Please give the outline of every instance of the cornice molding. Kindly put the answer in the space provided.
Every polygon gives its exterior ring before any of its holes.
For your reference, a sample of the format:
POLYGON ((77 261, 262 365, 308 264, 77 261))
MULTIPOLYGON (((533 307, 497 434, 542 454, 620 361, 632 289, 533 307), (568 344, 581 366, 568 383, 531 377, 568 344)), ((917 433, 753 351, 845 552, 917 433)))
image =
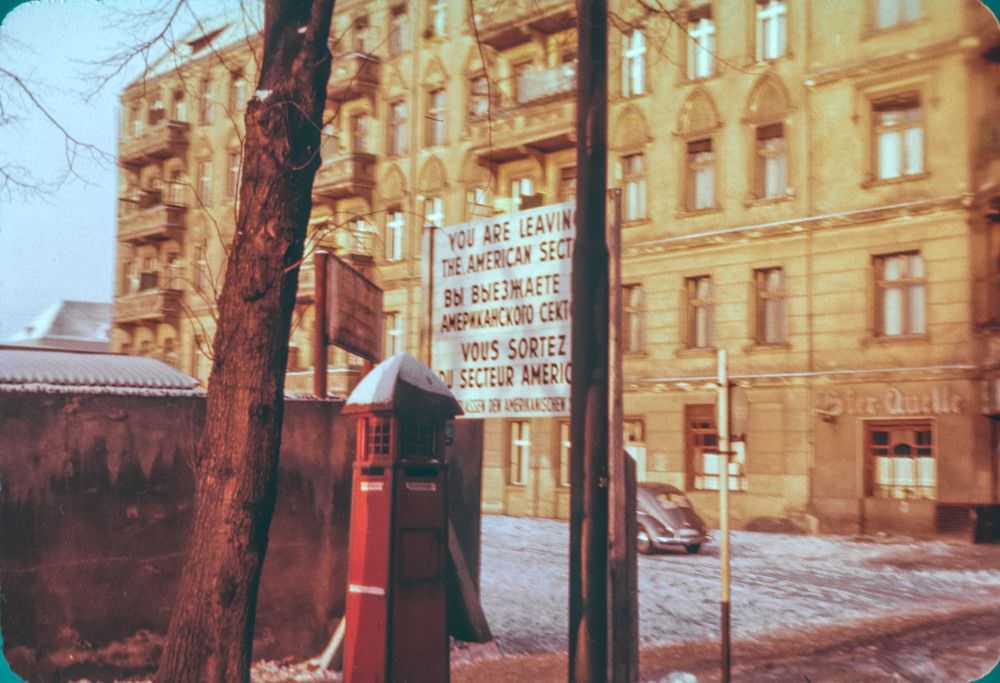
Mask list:
POLYGON ((806 74, 804 80, 806 86, 811 87, 826 85, 843 79, 874 74, 886 74, 891 69, 925 60, 937 58, 956 52, 973 50, 981 45, 978 35, 966 34, 955 38, 929 45, 917 47, 886 55, 869 58, 819 69, 806 74))
POLYGON ((626 245, 623 250, 625 258, 641 257, 710 246, 723 246, 773 238, 777 236, 803 234, 808 231, 838 229, 904 217, 923 215, 943 210, 966 209, 971 206, 972 194, 965 193, 958 195, 850 210, 833 213, 788 219, 769 223, 745 225, 683 235, 678 235, 626 245))

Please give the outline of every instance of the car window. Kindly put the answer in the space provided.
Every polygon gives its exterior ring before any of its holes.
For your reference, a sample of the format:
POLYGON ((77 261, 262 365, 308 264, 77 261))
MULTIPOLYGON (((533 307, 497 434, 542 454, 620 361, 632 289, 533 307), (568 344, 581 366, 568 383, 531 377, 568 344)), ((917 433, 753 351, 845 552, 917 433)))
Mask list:
POLYGON ((664 509, 671 509, 680 507, 687 508, 692 506, 685 495, 679 493, 659 492, 656 495, 657 502, 664 509))

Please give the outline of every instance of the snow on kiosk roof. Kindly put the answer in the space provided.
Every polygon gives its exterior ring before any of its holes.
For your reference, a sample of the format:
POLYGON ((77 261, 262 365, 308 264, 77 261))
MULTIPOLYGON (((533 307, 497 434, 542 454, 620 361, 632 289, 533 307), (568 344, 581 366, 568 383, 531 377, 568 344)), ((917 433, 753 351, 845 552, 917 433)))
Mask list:
POLYGON ((383 361, 364 377, 347 399, 342 414, 385 412, 392 412, 398 415, 417 413, 426 413, 441 419, 463 414, 461 407, 449 389, 432 370, 407 353, 401 352, 383 361))

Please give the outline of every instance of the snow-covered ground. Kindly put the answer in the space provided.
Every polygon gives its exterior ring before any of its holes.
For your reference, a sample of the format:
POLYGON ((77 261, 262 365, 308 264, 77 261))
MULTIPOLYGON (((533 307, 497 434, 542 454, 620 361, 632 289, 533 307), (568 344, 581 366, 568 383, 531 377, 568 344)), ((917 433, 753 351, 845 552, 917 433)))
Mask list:
MULTIPOLYGON (((785 535, 736 531, 731 534, 731 615, 734 640, 794 625, 814 625, 995 601, 1000 597, 1000 563, 989 563, 989 568, 949 568, 963 563, 940 561, 969 551, 973 546, 935 541, 860 542, 846 537, 785 535), (917 561, 909 570, 892 563, 893 557, 919 558, 925 555, 936 560, 925 565, 917 561)), ((486 615, 501 651, 506 654, 566 649, 567 645, 568 524, 562 521, 485 515, 482 527, 481 592, 486 615)), ((718 535, 715 531, 713 541, 698 554, 668 553, 638 557, 641 646, 717 636, 720 588, 718 535)))
MULTIPOLYGON (((898 538, 855 539, 831 536, 803 536, 736 531, 732 533, 732 624, 734 641, 798 625, 819 626, 864 618, 895 617, 940 609, 942 616, 957 608, 997 604, 1000 599, 1000 547, 941 541, 916 541, 898 538)), ((527 653, 567 650, 568 523, 552 520, 484 515, 482 523, 481 598, 496 643, 478 645, 455 643, 451 655, 452 666, 527 653)), ((668 553, 638 557, 641 647, 718 637, 719 605, 719 551, 717 530, 700 554, 668 553)), ((329 682, 342 680, 338 673, 317 671, 310 663, 257 662, 253 675, 254 683, 329 682)), ((902 644, 898 657, 911 657, 927 648, 916 635, 914 643, 902 644)), ((836 656, 854 661, 860 655, 852 649, 836 656)), ((773 681, 799 664, 786 662, 773 681)), ((889 670, 899 671, 900 661, 888 661, 889 670)), ((982 667, 993 661, 988 652, 982 667)), ((934 675, 925 680, 948 680, 934 675)), ((959 640, 973 641, 966 633, 959 640)), ((786 680, 800 680, 797 673, 786 680)))

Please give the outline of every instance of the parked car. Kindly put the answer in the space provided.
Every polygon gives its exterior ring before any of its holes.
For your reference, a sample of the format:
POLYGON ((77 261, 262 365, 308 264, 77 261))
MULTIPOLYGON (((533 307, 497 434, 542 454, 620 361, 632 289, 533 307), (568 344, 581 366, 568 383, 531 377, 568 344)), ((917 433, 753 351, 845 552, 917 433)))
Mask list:
POLYGON ((703 544, 710 540, 708 529, 683 491, 671 485, 662 483, 638 483, 637 488, 637 552, 648 554, 658 549, 683 547, 687 552, 693 554, 698 552, 703 544))

